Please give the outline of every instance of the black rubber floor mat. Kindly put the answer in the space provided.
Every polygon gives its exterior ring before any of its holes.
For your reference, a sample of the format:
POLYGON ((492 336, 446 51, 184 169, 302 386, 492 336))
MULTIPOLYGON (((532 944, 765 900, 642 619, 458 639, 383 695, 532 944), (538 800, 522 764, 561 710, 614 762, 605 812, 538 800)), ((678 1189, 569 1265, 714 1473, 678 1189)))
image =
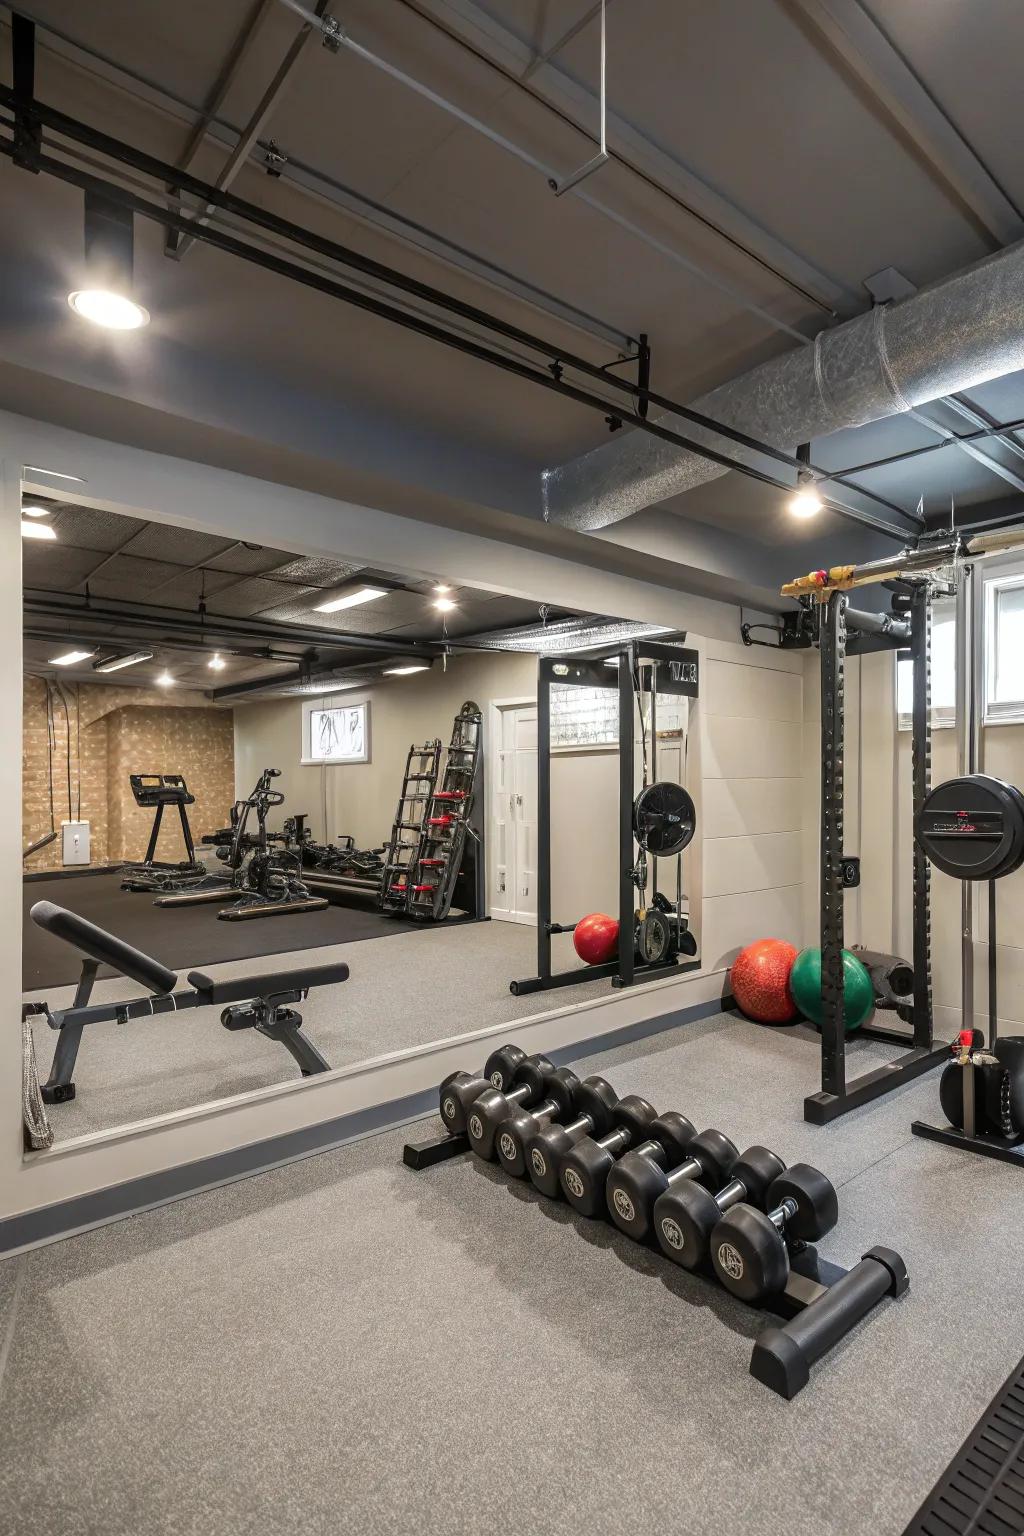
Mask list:
POLYGON ((904 1532, 903 1536, 996 1536, 1020 1536, 1024 1531, 1024 1360, 1008 1378, 904 1532))

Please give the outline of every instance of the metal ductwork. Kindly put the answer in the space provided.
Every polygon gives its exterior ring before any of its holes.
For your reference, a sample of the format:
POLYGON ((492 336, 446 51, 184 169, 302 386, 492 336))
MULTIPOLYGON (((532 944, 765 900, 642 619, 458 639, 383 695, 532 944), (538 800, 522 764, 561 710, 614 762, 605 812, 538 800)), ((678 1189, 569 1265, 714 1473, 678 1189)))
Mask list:
MULTIPOLYGON (((800 443, 896 414, 1024 368, 1024 244, 1020 243, 899 303, 879 307, 836 328, 819 333, 812 344, 769 361, 692 402, 692 408, 775 447, 792 453, 800 443)), ((726 473, 720 465, 644 433, 623 431, 597 449, 541 474, 545 520, 583 531, 599 530, 726 473)), ((656 420, 722 451, 722 440, 668 412, 656 420)), ((757 464, 756 452, 737 447, 727 449, 739 461, 757 464)))

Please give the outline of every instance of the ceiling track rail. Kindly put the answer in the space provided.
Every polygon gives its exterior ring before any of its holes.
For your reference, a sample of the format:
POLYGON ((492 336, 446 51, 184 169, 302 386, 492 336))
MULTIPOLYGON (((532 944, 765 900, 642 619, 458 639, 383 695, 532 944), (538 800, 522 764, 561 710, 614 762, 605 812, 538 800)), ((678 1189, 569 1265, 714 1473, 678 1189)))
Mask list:
MULTIPOLYGON (((44 172, 86 191, 98 193, 149 220, 317 290, 510 373, 558 395, 690 451, 707 460, 788 493, 794 483, 692 439, 645 416, 648 405, 655 405, 713 434, 795 470, 809 469, 822 484, 834 478, 828 472, 633 382, 491 314, 209 184, 41 102, 22 85, 16 89, 0 85, 0 104, 13 116, 11 139, 0 139, 0 151, 30 172, 44 172), (218 208, 251 225, 387 285, 401 295, 411 295, 492 334, 478 342, 372 295, 360 292, 336 279, 256 248, 210 224, 186 216, 44 152, 43 129, 153 179, 161 190, 172 182, 197 200, 200 209, 218 208), (493 350, 492 336, 508 340, 546 362, 530 363, 493 350), (567 370, 600 382, 601 388, 627 397, 628 404, 571 383, 563 376, 567 370)), ((908 532, 869 512, 828 497, 824 505, 838 515, 902 541, 908 532)), ((858 487, 857 493, 916 524, 918 516, 858 487)), ((19 18, 22 38, 32 25, 19 18)))

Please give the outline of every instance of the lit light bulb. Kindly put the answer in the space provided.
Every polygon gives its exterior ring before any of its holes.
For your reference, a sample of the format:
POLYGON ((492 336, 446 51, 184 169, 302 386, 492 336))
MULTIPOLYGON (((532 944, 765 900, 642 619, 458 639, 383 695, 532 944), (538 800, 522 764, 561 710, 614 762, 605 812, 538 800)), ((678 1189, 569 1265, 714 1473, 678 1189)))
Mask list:
POLYGON ((71 292, 68 297, 68 303, 77 314, 102 327, 118 330, 133 330, 144 326, 150 322, 149 312, 129 298, 111 291, 99 289, 87 289, 71 292))
POLYGON ((433 605, 439 612, 449 612, 455 609, 457 605, 452 599, 443 597, 436 600, 433 605))
POLYGON ((801 519, 808 519, 818 514, 822 509, 824 504, 820 495, 813 485, 805 484, 796 491, 787 504, 788 510, 792 516, 801 519))
POLYGON ((216 671, 224 670, 226 663, 220 653, 215 653, 208 659, 208 667, 216 671))
POLYGON ((175 685, 175 680, 166 670, 156 678, 156 684, 161 687, 169 687, 175 685))

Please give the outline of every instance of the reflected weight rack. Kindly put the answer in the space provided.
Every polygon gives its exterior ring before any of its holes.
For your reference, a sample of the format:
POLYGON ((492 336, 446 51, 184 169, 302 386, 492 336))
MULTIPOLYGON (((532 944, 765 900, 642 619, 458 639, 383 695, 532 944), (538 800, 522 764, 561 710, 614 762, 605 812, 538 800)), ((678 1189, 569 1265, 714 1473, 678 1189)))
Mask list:
POLYGON ((410 889, 416 877, 416 863, 421 851, 424 830, 437 784, 442 746, 441 738, 435 738, 421 746, 412 745, 408 753, 401 791, 381 879, 379 905, 384 912, 403 912, 407 910, 410 889))
POLYGON ((477 784, 481 742, 482 713, 478 705, 468 700, 456 716, 448 749, 441 789, 433 791, 411 871, 411 879, 406 892, 408 913, 439 921, 448 916, 468 838, 477 836, 471 824, 477 784))

